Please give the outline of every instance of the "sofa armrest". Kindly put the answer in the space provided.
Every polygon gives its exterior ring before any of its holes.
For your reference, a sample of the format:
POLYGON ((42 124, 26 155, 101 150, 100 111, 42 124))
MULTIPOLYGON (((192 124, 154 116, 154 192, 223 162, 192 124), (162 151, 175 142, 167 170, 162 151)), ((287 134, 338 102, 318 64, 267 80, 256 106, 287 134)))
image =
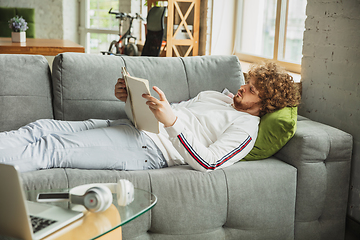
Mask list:
POLYGON ((336 232, 332 229, 345 229, 345 222, 348 194, 350 174, 350 167, 352 151, 352 136, 338 129, 299 116, 296 134, 275 156, 279 159, 297 168, 298 173, 297 178, 297 186, 295 235, 302 236, 297 239, 314 239, 308 236, 329 236, 325 239, 343 239, 344 231, 336 232))

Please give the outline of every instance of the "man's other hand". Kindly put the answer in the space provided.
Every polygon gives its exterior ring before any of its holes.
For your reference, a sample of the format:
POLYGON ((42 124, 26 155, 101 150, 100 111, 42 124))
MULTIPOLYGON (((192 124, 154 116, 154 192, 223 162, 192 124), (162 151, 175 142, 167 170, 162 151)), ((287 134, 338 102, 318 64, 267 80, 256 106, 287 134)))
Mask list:
POLYGON ((119 78, 115 86, 115 97, 120 100, 124 102, 126 102, 127 96, 128 96, 126 88, 125 80, 123 78, 119 78))

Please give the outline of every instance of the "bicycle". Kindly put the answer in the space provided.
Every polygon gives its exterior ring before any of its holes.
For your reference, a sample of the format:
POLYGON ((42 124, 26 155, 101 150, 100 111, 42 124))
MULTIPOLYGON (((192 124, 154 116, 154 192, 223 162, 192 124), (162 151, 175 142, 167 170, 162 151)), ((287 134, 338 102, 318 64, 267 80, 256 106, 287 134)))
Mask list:
POLYGON ((109 48, 107 52, 102 52, 103 55, 107 54, 109 55, 113 55, 122 54, 130 56, 137 56, 138 54, 138 49, 136 45, 136 37, 132 35, 133 28, 132 24, 134 19, 139 19, 143 21, 146 21, 137 13, 136 12, 135 16, 121 12, 112 12, 112 8, 111 8, 108 13, 110 14, 114 14, 119 21, 119 40, 113 40, 110 44, 109 48), (126 19, 129 19, 129 27, 126 32, 122 36, 123 28, 123 24, 126 19), (130 40, 133 38, 135 43, 131 43, 130 40))

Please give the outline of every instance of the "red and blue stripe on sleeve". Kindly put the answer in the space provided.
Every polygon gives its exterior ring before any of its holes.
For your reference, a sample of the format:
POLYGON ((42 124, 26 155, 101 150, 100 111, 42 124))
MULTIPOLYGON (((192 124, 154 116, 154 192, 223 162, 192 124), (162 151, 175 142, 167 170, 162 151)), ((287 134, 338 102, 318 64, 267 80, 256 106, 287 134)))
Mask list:
POLYGON ((213 164, 210 164, 200 157, 200 156, 187 141, 183 134, 181 132, 177 137, 186 150, 192 157, 196 162, 197 162, 203 167, 208 170, 213 170, 222 165, 239 153, 252 141, 252 138, 249 136, 237 147, 225 155, 213 164))

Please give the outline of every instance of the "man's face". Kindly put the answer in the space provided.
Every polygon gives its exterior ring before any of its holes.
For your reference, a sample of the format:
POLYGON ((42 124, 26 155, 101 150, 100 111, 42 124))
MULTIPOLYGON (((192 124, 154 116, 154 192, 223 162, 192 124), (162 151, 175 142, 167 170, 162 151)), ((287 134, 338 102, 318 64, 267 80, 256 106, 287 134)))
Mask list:
POLYGON ((259 104, 261 100, 259 96, 259 91, 255 88, 254 84, 256 80, 255 78, 251 78, 249 82, 246 84, 241 86, 237 93, 236 95, 235 93, 233 100, 233 104, 235 109, 240 111, 247 112, 253 115, 259 115, 260 105, 261 104, 259 104))

